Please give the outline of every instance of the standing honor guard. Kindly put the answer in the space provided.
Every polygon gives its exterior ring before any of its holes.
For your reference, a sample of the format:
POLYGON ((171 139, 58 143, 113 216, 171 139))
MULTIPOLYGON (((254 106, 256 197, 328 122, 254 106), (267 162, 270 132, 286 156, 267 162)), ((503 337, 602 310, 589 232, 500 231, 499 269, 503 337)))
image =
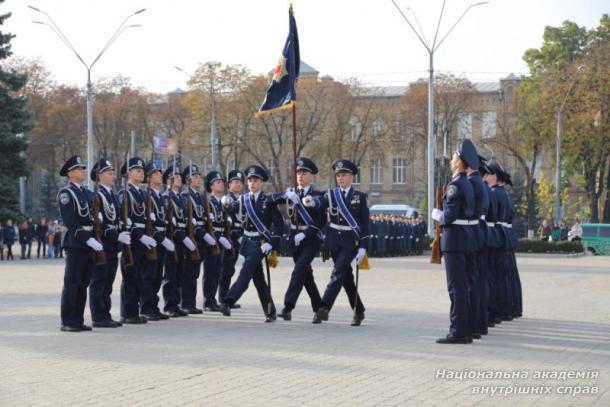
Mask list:
MULTIPOLYGON (((230 287, 231 280, 235 272, 235 266, 238 259, 238 255, 240 251, 240 247, 243 237, 243 223, 246 217, 245 210, 242 206, 235 213, 231 213, 227 210, 230 220, 230 235, 233 246, 233 251, 235 255, 233 257, 225 256, 223 260, 223 268, 219 280, 218 299, 221 304, 224 303, 224 298, 230 287)), ((228 177, 228 197, 234 201, 238 201, 240 195, 242 194, 243 188, 244 177, 242 172, 237 169, 229 172, 228 177)), ((240 308, 240 304, 233 304, 230 308, 240 308)))
POLYGON ((319 252, 324 236, 321 231, 325 223, 325 213, 322 209, 308 208, 303 207, 301 201, 305 196, 320 197, 321 193, 312 187, 313 175, 318 174, 318 168, 311 159, 300 156, 297 160, 296 176, 298 188, 290 188, 286 192, 277 194, 273 197, 276 203, 286 203, 288 215, 290 219, 290 244, 293 245, 292 255, 294 262, 294 267, 284 299, 284 308, 280 315, 285 320, 291 320, 291 313, 295 306, 302 289, 305 288, 310 298, 313 312, 316 313, 322 301, 317 287, 315 283, 311 264, 319 252))
POLYGON ((180 308, 181 292, 181 285, 185 278, 185 245, 188 245, 189 252, 196 249, 194 242, 186 236, 186 204, 180 192, 182 184, 182 179, 180 169, 174 160, 173 165, 168 166, 162 176, 163 183, 167 185, 167 189, 163 196, 167 210, 167 227, 166 231, 167 237, 175 244, 175 249, 174 254, 166 252, 165 267, 162 285, 163 296, 165 302, 164 309, 165 313, 174 318, 179 317, 188 316, 188 312, 180 308))
POLYGON ((90 178, 97 184, 93 199, 93 206, 101 224, 100 233, 105 255, 105 262, 101 264, 96 264, 92 274, 89 290, 89 303, 94 327, 105 328, 113 328, 121 326, 122 322, 114 321, 111 316, 111 296, 118 265, 118 254, 120 250, 121 244, 131 245, 130 233, 126 231, 120 232, 120 205, 118 197, 112 189, 116 178, 114 167, 107 159, 103 158, 92 167, 90 178))
POLYGON ((78 155, 69 158, 61 168, 59 175, 68 178, 69 183, 59 190, 57 198, 61 218, 68 230, 62 243, 66 253, 66 260, 63 287, 61 297, 61 331, 72 332, 89 331, 93 329, 89 326, 84 324, 84 312, 87 296, 87 287, 90 283, 91 273, 94 267, 96 252, 103 252, 103 246, 101 242, 94 238, 92 233, 93 223, 89 193, 82 184, 86 177, 86 166, 78 155))
POLYGON ((268 271, 268 261, 267 256, 279 248, 279 241, 283 223, 281 214, 271 198, 263 192, 263 185, 268 179, 268 175, 264 169, 257 165, 251 165, 244 170, 248 183, 249 193, 241 196, 237 201, 233 201, 228 195, 222 198, 224 207, 229 207, 232 214, 241 208, 245 208, 246 216, 244 223, 244 235, 240 250, 245 259, 240 274, 225 296, 224 302, 220 307, 221 313, 226 316, 231 316, 230 309, 245 291, 252 279, 257 290, 260 302, 266 316, 265 322, 272 322, 276 320, 276 311, 269 287, 265 281, 262 263, 264 259, 268 271))
POLYGON ((476 248, 472 226, 479 224, 478 220, 473 220, 475 208, 474 193, 466 173, 469 168, 478 168, 478 155, 472 143, 467 139, 459 146, 450 163, 453 176, 443 197, 443 209, 434 208, 432 212, 432 218, 440 223, 443 229, 441 239, 441 248, 445 261, 448 290, 451 303, 450 314, 450 330, 446 337, 439 338, 436 342, 443 344, 463 344, 472 343, 472 328, 469 321, 469 271, 467 267, 467 255, 476 248))
POLYGON ((152 272, 151 294, 142 297, 141 313, 149 320, 166 320, 170 317, 160 311, 159 304, 159 298, 158 294, 162 283, 163 271, 165 261, 167 253, 175 253, 175 246, 173 242, 166 237, 167 213, 161 193, 162 183, 162 170, 153 161, 149 161, 146 165, 145 170, 145 174, 148 185, 146 200, 147 206, 147 210, 150 214, 147 220, 147 228, 151 229, 152 236, 157 243, 156 249, 156 258, 152 272))
POLYGON ((355 261, 357 268, 365 259, 369 243, 369 211, 366 194, 353 188, 352 184, 358 172, 357 166, 349 160, 339 159, 333 163, 332 167, 338 187, 329 190, 323 195, 319 197, 305 196, 302 201, 304 206, 319 208, 327 210, 330 221, 329 227, 324 243, 325 250, 329 250, 334 263, 334 267, 319 308, 315 314, 312 323, 319 323, 327 320, 330 311, 342 286, 348 297, 351 306, 354 311, 352 326, 360 326, 365 317, 365 308, 360 298, 354 278, 351 262, 355 261))
POLYGON ((203 281, 204 309, 208 312, 218 312, 220 309, 216 296, 219 286, 219 281, 223 265, 223 259, 226 257, 231 259, 235 257, 232 244, 229 239, 231 239, 230 230, 226 228, 228 220, 228 216, 221 203, 221 199, 225 191, 225 185, 224 180, 220 172, 214 170, 207 174, 205 187, 208 192, 205 209, 207 220, 207 235, 213 243, 206 248, 206 255, 204 263, 204 277, 203 281))
POLYGON ((146 194, 139 188, 144 179, 144 161, 138 157, 131 157, 121 169, 121 175, 127 177, 127 187, 119 193, 123 201, 127 206, 127 221, 131 234, 132 264, 128 265, 122 262, 121 267, 122 272, 121 297, 121 322, 128 324, 143 324, 147 322, 147 318, 140 315, 141 295, 152 292, 152 276, 155 263, 148 258, 148 252, 156 247, 157 243, 153 237, 146 234, 145 228, 148 216, 146 209, 146 194))

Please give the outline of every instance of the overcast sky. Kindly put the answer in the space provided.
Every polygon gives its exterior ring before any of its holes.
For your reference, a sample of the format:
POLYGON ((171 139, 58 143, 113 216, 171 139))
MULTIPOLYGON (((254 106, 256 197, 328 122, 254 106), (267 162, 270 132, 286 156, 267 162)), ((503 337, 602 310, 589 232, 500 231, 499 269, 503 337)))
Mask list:
MULTIPOLYGON (((12 42, 14 55, 41 58, 59 82, 83 86, 86 80, 86 69, 47 26, 32 24, 32 20, 46 21, 44 16, 28 8, 28 4, 38 7, 50 15, 86 62, 91 62, 127 15, 142 8, 148 10, 131 18, 128 23, 143 25, 125 31, 100 59, 92 70, 93 79, 121 74, 130 78, 134 84, 159 93, 186 87, 187 75, 174 69, 176 65, 191 73, 199 63, 215 60, 230 64, 242 64, 255 73, 265 73, 275 66, 288 32, 288 0, 6 0, 0 7, 0 12, 13 12, 2 30, 18 35, 12 42)), ((299 33, 302 59, 325 75, 337 78, 358 77, 369 85, 402 85, 428 74, 428 53, 389 0, 293 0, 299 33)), ((606 0, 491 0, 489 4, 472 8, 435 54, 435 69, 440 72, 451 72, 464 75, 473 81, 493 81, 510 73, 522 74, 528 71, 521 57, 526 49, 541 46, 544 26, 557 26, 568 19, 588 28, 596 27, 602 14, 610 12, 610 2, 606 0)), ((443 0, 396 0, 403 10, 407 7, 413 8, 428 41, 432 41, 443 0)), ((443 36, 472 1, 447 0, 438 37, 443 36)))

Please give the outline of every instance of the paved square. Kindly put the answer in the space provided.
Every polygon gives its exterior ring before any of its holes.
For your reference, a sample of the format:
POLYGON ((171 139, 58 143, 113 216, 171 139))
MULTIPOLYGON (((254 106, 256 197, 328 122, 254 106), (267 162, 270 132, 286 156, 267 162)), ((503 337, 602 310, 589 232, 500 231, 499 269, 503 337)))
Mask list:
MULTIPOLYGON (((362 328, 349 327, 351 315, 345 295, 341 294, 327 324, 311 325, 312 314, 306 294, 302 294, 291 322, 263 323, 263 316, 253 285, 240 301, 242 307, 229 318, 208 314, 126 327, 73 334, 59 332, 59 301, 64 265, 60 260, 0 261, 0 405, 160 405, 286 406, 301 405, 325 406, 458 405, 610 405, 610 258, 522 257, 518 260, 524 292, 524 317, 491 329, 489 335, 471 345, 437 345, 433 340, 447 332, 449 304, 443 266, 430 265, 425 257, 392 259, 372 259, 373 271, 361 274, 361 294, 368 312, 362 328)), ((273 292, 279 309, 290 271, 290 259, 284 258, 272 273, 273 292)), ((323 290, 330 272, 330 263, 315 262, 317 285, 323 290)), ((118 280, 115 284, 113 315, 118 318, 118 280)), ((84 320, 91 322, 88 309, 84 320)))

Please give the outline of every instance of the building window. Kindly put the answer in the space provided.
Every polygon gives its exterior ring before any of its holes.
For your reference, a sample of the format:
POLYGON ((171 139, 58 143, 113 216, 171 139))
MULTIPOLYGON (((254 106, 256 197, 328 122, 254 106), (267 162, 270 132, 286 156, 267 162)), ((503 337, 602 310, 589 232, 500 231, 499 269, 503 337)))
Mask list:
POLYGON ((358 119, 354 117, 353 117, 349 119, 350 131, 350 138, 355 141, 360 139, 362 128, 360 123, 358 119))
POLYGON ((373 121, 372 126, 372 135, 375 137, 377 137, 381 134, 383 126, 383 123, 381 119, 377 119, 373 121))
POLYGON ((472 115, 468 113, 460 113, 458 116, 458 139, 463 140, 467 138, 470 139, 472 138, 472 115))
POLYGON ((360 170, 354 177, 353 185, 354 184, 360 184, 361 180, 360 182, 360 173, 361 175, 360 170))
POLYGON ((494 111, 483 112, 482 129, 482 138, 494 138, 496 134, 496 112, 494 111))
POLYGON ((381 159, 373 159, 371 160, 370 161, 370 184, 382 184, 383 182, 383 169, 381 159))
POLYGON ((276 168, 275 161, 272 157, 272 159, 269 159, 267 163, 268 173, 269 171, 269 177, 274 178, 276 175, 276 168))
POLYGON ((405 184, 406 176, 406 159, 402 158, 393 158, 393 184, 405 184))

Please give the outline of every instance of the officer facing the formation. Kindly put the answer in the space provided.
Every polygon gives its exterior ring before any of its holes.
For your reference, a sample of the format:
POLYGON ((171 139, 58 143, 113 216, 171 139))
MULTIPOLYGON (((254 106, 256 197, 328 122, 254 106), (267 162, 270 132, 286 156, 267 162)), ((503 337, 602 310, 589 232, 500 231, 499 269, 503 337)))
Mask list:
POLYGON ((118 197, 114 192, 112 188, 116 178, 114 167, 107 159, 103 158, 92 167, 90 175, 91 180, 98 183, 94 198, 99 201, 99 215, 101 223, 101 239, 105 254, 105 263, 95 265, 89 287, 89 302, 92 318, 92 327, 107 328, 119 327, 123 324, 112 319, 110 311, 111 307, 111 296, 118 265, 118 254, 121 244, 131 245, 131 240, 129 232, 120 232, 120 203, 118 197))
POLYGON ((354 311, 354 315, 351 326, 359 326, 365 317, 364 313, 365 309, 355 286, 351 262, 355 261, 357 266, 364 260, 369 243, 369 209, 367 203, 367 194, 353 189, 352 184, 355 176, 358 172, 356 165, 347 159, 339 159, 333 163, 332 167, 338 187, 328 190, 325 194, 318 198, 307 196, 303 198, 303 205, 307 207, 314 207, 327 211, 330 221, 329 227, 324 242, 325 249, 330 251, 334 266, 330 281, 327 286, 320 306, 314 316, 313 323, 320 323, 328 320, 329 313, 342 286, 348 297, 351 306, 354 311))
POLYGON ((87 287, 90 283, 91 273, 94 267, 94 252, 103 251, 103 245, 92 236, 92 229, 91 204, 89 194, 82 184, 86 177, 86 167, 79 156, 72 156, 65 163, 58 174, 63 177, 68 177, 68 184, 59 190, 57 198, 61 218, 68 230, 63 241, 63 246, 66 252, 66 260, 63 287, 61 297, 61 331, 72 332, 89 331, 93 329, 89 326, 84 324, 84 312, 87 296, 87 287))
POLYGON ((121 169, 121 175, 127 177, 128 182, 126 190, 120 192, 121 202, 126 194, 128 209, 128 222, 131 233, 133 264, 126 266, 122 261, 121 268, 122 272, 121 297, 121 322, 128 324, 143 324, 147 322, 147 318, 140 315, 141 296, 152 292, 152 277, 155 264, 147 258, 147 251, 156 247, 157 243, 154 238, 145 234, 145 224, 147 219, 146 210, 146 194, 139 188, 144 179, 144 161, 138 157, 131 157, 121 169))
POLYGON ((302 207, 301 201, 305 196, 320 197, 321 193, 312 187, 313 175, 318 173, 317 167, 311 159, 304 157, 298 157, 296 171, 298 188, 290 188, 284 193, 275 194, 274 199, 276 203, 286 203, 288 215, 290 219, 290 244, 293 245, 292 255, 294 262, 294 267, 284 299, 284 308, 280 316, 285 320, 291 320, 291 313, 295 306, 302 289, 304 286, 310 298, 313 312, 317 312, 321 302, 321 298, 317 287, 315 283, 311 263, 319 252, 324 236, 322 232, 325 222, 325 212, 320 209, 302 207))
MULTIPOLYGON (((231 240, 233 247, 234 256, 225 256, 223 260, 223 268, 219 279, 218 300, 222 304, 231 284, 231 280, 235 272, 235 265, 238 259, 238 255, 240 252, 240 247, 243 237, 243 228, 242 224, 246 217, 245 210, 242 206, 239 210, 234 213, 228 213, 231 220, 230 224, 231 240)), ((228 177, 228 196, 232 201, 237 201, 243 190, 244 177, 242 172, 237 169, 229 172, 228 177)), ((240 308, 240 304, 233 304, 230 308, 240 308)))
POLYGON ((170 166, 164 171, 162 179, 163 183, 167 185, 167 189, 163 196, 164 201, 167 212, 167 229, 168 237, 175 246, 175 255, 166 252, 165 268, 163 276, 162 289, 165 304, 164 307, 164 312, 172 318, 188 316, 188 312, 180 308, 181 290, 181 284, 185 279, 184 275, 185 271, 185 245, 189 243, 189 248, 195 248, 194 243, 186 235, 185 212, 186 204, 180 192, 182 184, 182 178, 180 172, 180 168, 175 164, 170 166))
POLYGON ((472 343, 472 330, 469 320, 469 279, 466 258, 467 254, 473 251, 475 247, 472 226, 478 224, 478 220, 473 220, 475 205, 473 188, 468 180, 466 171, 470 168, 478 168, 478 155, 475 148, 469 140, 465 140, 454 154, 450 164, 453 176, 443 197, 443 209, 434 208, 432 212, 432 218, 440 223, 443 230, 441 238, 441 248, 445 261, 448 290, 451 303, 450 314, 450 330, 446 337, 439 338, 436 342, 443 344, 459 344, 472 343))
POLYGON ((268 175, 264 169, 257 165, 250 165, 245 171, 250 193, 242 195, 236 203, 228 196, 223 197, 223 203, 232 214, 244 207, 246 214, 246 218, 244 222, 244 235, 239 253, 244 256, 244 262, 238 278, 228 291, 220 308, 223 315, 230 316, 230 308, 241 296, 247 288, 251 279, 255 284, 261 304, 266 315, 266 322, 272 322, 276 320, 276 311, 269 288, 265 280, 262 263, 263 259, 279 247, 279 239, 283 223, 281 214, 271 198, 263 192, 263 185, 268 179, 268 175))
POLYGON ((166 237, 166 230, 167 214, 161 193, 162 183, 162 170, 153 161, 149 161, 146 165, 145 170, 145 175, 148 182, 147 201, 151 199, 151 218, 153 229, 153 237, 157 243, 156 250, 156 260, 152 270, 151 287, 152 292, 148 295, 144 296, 142 300, 141 311, 143 316, 152 321, 169 319, 170 317, 160 311, 159 304, 159 298, 158 294, 161 286, 165 259, 167 252, 171 253, 175 251, 175 246, 173 242, 166 237))
POLYGON ((225 224, 228 220, 228 216, 221 203, 221 199, 225 191, 224 179, 219 171, 212 171, 206 175, 206 191, 208 192, 207 199, 206 213, 209 220, 208 225, 208 233, 213 236, 215 244, 207 248, 204 266, 204 278, 203 285, 205 310, 209 312, 218 312, 220 309, 216 296, 218 290, 223 261, 224 257, 234 257, 233 247, 230 241, 231 236, 225 236, 225 224))

